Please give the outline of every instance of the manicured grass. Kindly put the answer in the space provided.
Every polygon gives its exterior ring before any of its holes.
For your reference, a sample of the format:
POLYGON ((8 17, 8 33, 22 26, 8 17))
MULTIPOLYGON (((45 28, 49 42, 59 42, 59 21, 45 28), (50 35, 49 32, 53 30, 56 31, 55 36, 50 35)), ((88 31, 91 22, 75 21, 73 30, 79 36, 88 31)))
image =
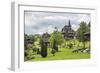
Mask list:
POLYGON ((56 52, 55 56, 54 57, 51 53, 51 48, 48 48, 48 56, 45 58, 41 57, 41 55, 39 53, 38 55, 36 54, 34 59, 28 60, 31 61, 43 61, 56 60, 65 60, 78 59, 89 59, 90 58, 90 54, 88 53, 72 53, 72 49, 60 48, 59 47, 59 52, 56 52))

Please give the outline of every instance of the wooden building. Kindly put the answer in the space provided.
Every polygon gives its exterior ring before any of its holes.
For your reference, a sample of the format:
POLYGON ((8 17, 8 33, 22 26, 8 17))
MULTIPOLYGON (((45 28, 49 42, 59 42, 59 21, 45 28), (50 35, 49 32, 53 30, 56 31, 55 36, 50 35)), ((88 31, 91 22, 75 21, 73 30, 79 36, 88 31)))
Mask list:
POLYGON ((69 39, 73 39, 75 35, 74 29, 73 31, 71 24, 69 19, 68 24, 69 25, 65 25, 62 29, 62 31, 61 31, 64 36, 64 37, 66 40, 69 39))

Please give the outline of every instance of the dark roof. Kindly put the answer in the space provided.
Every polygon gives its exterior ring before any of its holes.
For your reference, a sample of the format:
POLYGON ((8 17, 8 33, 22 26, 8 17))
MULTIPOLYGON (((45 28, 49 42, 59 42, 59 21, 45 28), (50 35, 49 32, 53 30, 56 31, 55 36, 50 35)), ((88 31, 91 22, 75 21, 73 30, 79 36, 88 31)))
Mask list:
POLYGON ((90 32, 87 32, 83 35, 87 36, 90 36, 90 32))

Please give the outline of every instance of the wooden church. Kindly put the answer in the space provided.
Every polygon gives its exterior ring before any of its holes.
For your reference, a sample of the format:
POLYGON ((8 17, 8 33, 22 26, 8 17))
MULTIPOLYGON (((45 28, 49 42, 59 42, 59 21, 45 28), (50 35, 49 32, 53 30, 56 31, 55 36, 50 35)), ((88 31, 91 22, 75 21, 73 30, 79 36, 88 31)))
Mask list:
POLYGON ((73 31, 71 24, 69 19, 68 24, 69 25, 65 25, 62 29, 62 31, 61 31, 63 35, 66 40, 71 39, 73 39, 75 35, 74 29, 73 31))

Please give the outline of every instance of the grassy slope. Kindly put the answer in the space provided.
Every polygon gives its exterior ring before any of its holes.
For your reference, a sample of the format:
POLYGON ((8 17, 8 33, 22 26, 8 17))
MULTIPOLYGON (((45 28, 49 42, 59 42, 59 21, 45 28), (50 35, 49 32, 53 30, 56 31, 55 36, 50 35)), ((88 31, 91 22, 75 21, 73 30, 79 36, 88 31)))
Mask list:
POLYGON ((64 60, 77 59, 86 59, 90 58, 90 54, 86 53, 73 53, 72 54, 71 49, 68 49, 62 48, 58 50, 60 51, 56 53, 54 57, 51 53, 51 49, 49 47, 48 49, 48 56, 46 58, 42 58, 41 55, 35 55, 35 59, 29 60, 32 61, 40 61, 53 60, 64 60))

